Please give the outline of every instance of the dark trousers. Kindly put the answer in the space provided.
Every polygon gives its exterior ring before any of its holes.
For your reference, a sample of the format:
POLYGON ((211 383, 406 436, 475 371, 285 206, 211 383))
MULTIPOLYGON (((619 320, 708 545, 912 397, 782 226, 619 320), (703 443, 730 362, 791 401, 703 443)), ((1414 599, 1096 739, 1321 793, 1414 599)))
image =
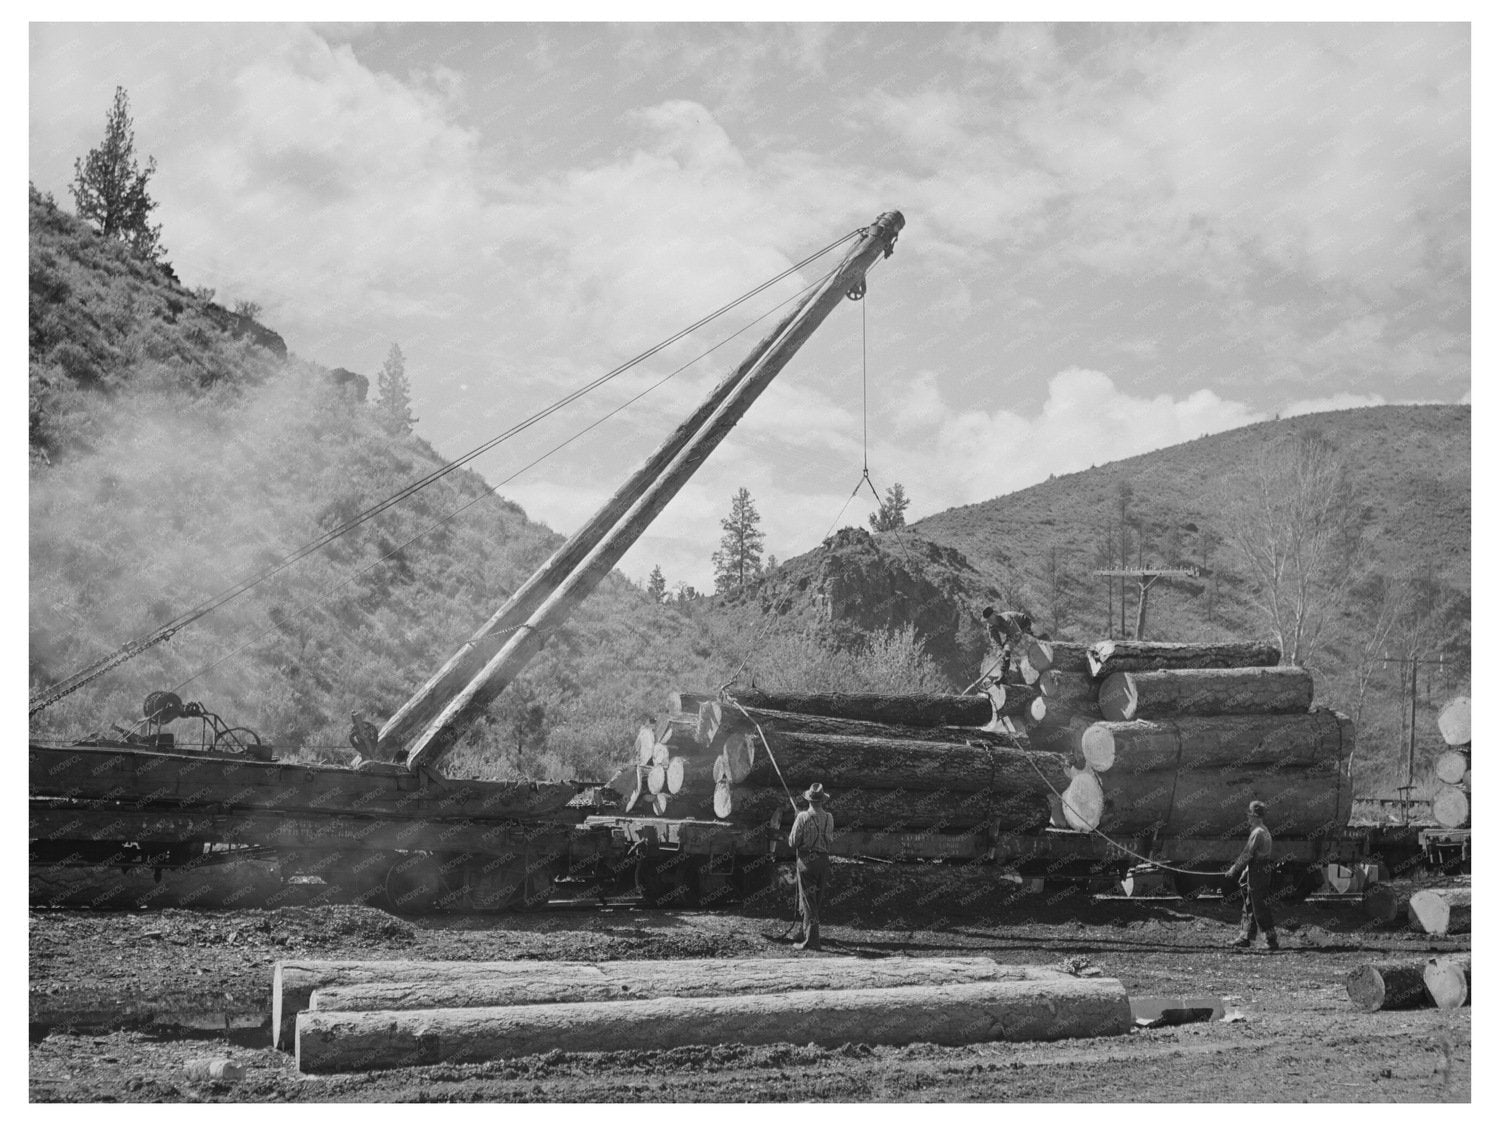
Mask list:
POLYGON ((826 854, 814 853, 805 857, 799 855, 796 866, 799 912, 804 936, 813 936, 818 927, 821 906, 831 878, 831 862, 826 854))
POLYGON ((1274 921, 1270 908, 1271 874, 1269 868, 1252 863, 1246 870, 1241 880, 1244 893, 1242 912, 1242 937, 1253 940, 1259 931, 1271 939, 1275 937, 1274 921))

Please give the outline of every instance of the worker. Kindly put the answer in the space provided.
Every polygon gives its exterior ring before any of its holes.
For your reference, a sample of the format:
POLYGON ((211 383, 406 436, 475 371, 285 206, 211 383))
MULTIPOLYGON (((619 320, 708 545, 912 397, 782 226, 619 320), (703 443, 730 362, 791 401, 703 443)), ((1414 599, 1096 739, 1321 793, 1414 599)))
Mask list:
POLYGON ((1271 864, 1273 842, 1271 834, 1265 824, 1266 806, 1263 801, 1255 800, 1248 805, 1247 816, 1250 832, 1246 845, 1228 871, 1229 880, 1238 879, 1243 889, 1242 926, 1240 936, 1232 943, 1233 947, 1242 948, 1251 946, 1258 931, 1264 934, 1268 950, 1277 950, 1279 945, 1269 904, 1271 864))
POLYGON ((996 612, 992 606, 986 606, 981 613, 993 642, 1000 650, 999 662, 993 666, 989 674, 1003 682, 1013 662, 1019 665, 1017 651, 1031 633, 1033 623, 1029 614, 1023 611, 996 612))
POLYGON ((789 846, 795 849, 799 915, 802 932, 793 947, 799 950, 816 950, 820 949, 819 926, 820 909, 831 877, 830 855, 834 825, 833 816, 823 807, 828 795, 820 782, 814 782, 804 795, 810 807, 797 813, 789 837, 789 846))

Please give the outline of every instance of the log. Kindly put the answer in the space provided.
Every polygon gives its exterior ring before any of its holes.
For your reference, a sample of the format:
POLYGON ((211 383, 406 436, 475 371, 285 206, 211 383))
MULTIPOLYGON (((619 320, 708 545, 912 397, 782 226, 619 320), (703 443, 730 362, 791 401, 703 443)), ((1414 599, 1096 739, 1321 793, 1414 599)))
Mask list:
POLYGON ((1460 785, 1469 770, 1469 755, 1465 751, 1450 749, 1442 753, 1435 762, 1434 773, 1440 782, 1451 785, 1460 785))
POLYGON ((645 789, 645 779, 647 768, 638 764, 635 768, 635 782, 634 789, 625 801, 622 807, 622 812, 629 813, 641 798, 645 789))
POLYGON ((731 735, 724 744, 722 755, 725 763, 724 774, 732 784, 739 784, 747 780, 756 763, 757 755, 757 745, 753 735, 742 733, 731 735))
POLYGON ((1277 666, 1280 662, 1281 653, 1274 644, 1235 642, 1209 643, 1181 643, 1105 640, 1089 647, 1089 666, 1094 676, 1099 679, 1118 672, 1140 672, 1173 669, 1236 668, 1244 667, 1277 666))
POLYGON ((656 767, 660 767, 665 768, 671 756, 671 750, 666 744, 659 742, 654 746, 651 760, 651 764, 656 767))
POLYGON ((1071 702, 1095 702, 1097 684, 1087 673, 1066 671, 1055 669, 1046 669, 1040 673, 1037 683, 1041 695, 1049 699, 1071 702))
POLYGON ((1362 896, 1362 906, 1366 915, 1379 925, 1389 925, 1406 913, 1407 897, 1389 884, 1378 883, 1367 888, 1362 896))
POLYGON ((1149 672, 1118 672, 1108 675, 1099 686, 1098 703, 1105 721, 1180 717, 1184 715, 1203 715, 1261 713, 1306 713, 1311 706, 1314 688, 1310 671, 1295 667, 1166 670, 1149 672))
POLYGON ((1027 662, 1040 673, 1051 670, 1088 675, 1092 674, 1089 658, 1089 645, 1084 643, 1044 640, 1030 637, 1022 647, 1022 652, 1027 662))
MULTIPOLYGON (((839 788, 830 786, 826 807, 834 817, 836 844, 839 833, 865 831, 959 830, 992 824, 999 830, 1021 832, 1044 828, 1050 821, 1051 810, 1045 795, 1034 793, 909 791, 904 790, 839 788)), ((777 817, 789 828, 793 814, 785 791, 776 784, 760 786, 720 786, 715 796, 716 816, 746 826, 771 823, 777 817)), ((800 809, 806 805, 800 788, 792 788, 800 809)))
POLYGON ((1423 978, 1428 994, 1439 1009, 1452 1010, 1469 1004, 1471 996, 1471 956, 1440 956, 1430 958, 1423 967, 1423 978))
POLYGON ((1091 769, 1069 769, 1069 785, 1061 792, 1061 803, 1066 826, 1077 831, 1089 831, 1097 828, 1103 818, 1105 807, 1104 791, 1098 777, 1091 769))
POLYGON ((986 693, 990 698, 992 706, 992 720, 1004 717, 1019 717, 1028 713, 1030 704, 1039 695, 1039 689, 1033 685, 994 683, 986 687, 986 693))
POLYGON ((717 702, 719 698, 717 693, 707 693, 674 691, 669 693, 668 699, 669 713, 675 716, 696 716, 704 703, 717 702))
POLYGON ((1439 825, 1445 828, 1459 828, 1468 826, 1471 818, 1470 798, 1463 788, 1456 786, 1442 786, 1434 795, 1432 803, 1433 816, 1439 825))
POLYGON ((1346 990, 1350 1000, 1358 1007, 1367 1012, 1407 1009, 1430 1006, 1432 1001, 1425 986, 1422 963, 1389 961, 1366 964, 1351 971, 1346 978, 1346 990))
POLYGON ((1453 698, 1438 715, 1438 728, 1446 744, 1453 747, 1469 745, 1471 738, 1471 711, 1469 696, 1453 698))
POLYGON ((652 765, 646 773, 646 784, 647 792, 653 796, 662 793, 666 786, 667 777, 665 768, 660 765, 652 765))
POLYGON ((1117 768, 1141 772, 1181 766, 1195 769, 1262 766, 1317 765, 1346 760, 1355 747, 1355 727, 1349 717, 1321 707, 1303 715, 1228 715, 1095 723, 1083 736, 1080 749, 1089 766, 1101 773, 1117 768))
POLYGON ((1111 978, 1004 981, 862 989, 802 990, 783 993, 393 1012, 305 1011, 297 1020, 297 1064, 302 1073, 326 1073, 442 1063, 476 1062, 559 1050, 571 1052, 631 1049, 663 1049, 702 1044, 736 1043, 754 1045, 789 1041, 835 1046, 850 1042, 893 1044, 921 1042, 949 1045, 998 1040, 1025 1041, 1126 1034, 1131 1024, 1129 1004, 1120 982, 1111 978))
MULTIPOLYGON (((744 713, 730 705, 723 714, 723 730, 735 733, 754 733, 757 725, 766 732, 785 733, 829 734, 882 739, 916 739, 933 742, 962 743, 983 742, 987 744, 1018 746, 1018 741, 1012 736, 982 728, 951 726, 915 727, 745 707, 744 713)), ((1022 692, 1030 691, 1025 688, 1016 688, 1022 692)))
POLYGON ((684 782, 684 759, 680 757, 674 757, 669 760, 665 773, 665 788, 668 793, 675 796, 682 790, 684 782))
POLYGON ((642 724, 639 729, 634 743, 637 763, 640 765, 649 767, 653 762, 657 741, 654 728, 642 724))
POLYGON ((651 809, 654 815, 660 817, 665 815, 668 809, 670 802, 669 796, 664 792, 659 792, 651 798, 651 809))
POLYGON ((317 1011, 397 1011, 443 1008, 499 1007, 547 1003, 592 1003, 672 997, 747 995, 818 989, 880 988, 917 985, 931 986, 979 981, 1026 981, 1058 979, 1069 975, 1056 968, 1004 965, 984 956, 941 958, 900 957, 793 960, 784 958, 651 960, 604 962, 530 962, 531 972, 496 974, 481 963, 451 962, 447 973, 393 969, 389 976, 348 983, 334 982, 316 987, 305 1007, 317 1011))
POLYGON ((1105 834, 1142 835, 1157 832, 1187 836, 1230 836, 1249 831, 1244 817, 1250 800, 1263 800, 1268 807, 1266 822, 1273 834, 1326 836, 1346 826, 1353 801, 1348 779, 1340 767, 1300 767, 1274 771, 1225 767, 1217 770, 1163 770, 1139 773, 1115 769, 1100 776, 1090 769, 1073 776, 1063 795, 1078 815, 1078 824, 1069 816, 1070 828, 1102 830, 1105 834), (1091 819, 1097 806, 1098 820, 1091 819))
POLYGON ((1407 916, 1413 926, 1435 936, 1469 932, 1471 923, 1471 889, 1467 887, 1429 888, 1414 892, 1407 903, 1407 916))
POLYGON ((1070 761, 1081 761, 1083 739, 1090 727, 1100 720, 1097 707, 1063 703, 1052 703, 1040 697, 1032 703, 1033 713, 1044 715, 1041 720, 1033 720, 1026 730, 1033 749, 1062 755, 1070 761))
POLYGON ((657 729, 658 741, 669 746, 674 754, 687 755, 699 752, 705 748, 705 744, 701 743, 698 736, 699 726, 698 715, 674 714, 667 717, 659 723, 657 729))
POLYGON ((745 776, 735 781, 755 785, 772 785, 778 777, 776 767, 789 786, 804 788, 817 780, 830 788, 852 789, 1041 794, 1046 792, 1048 780, 1060 787, 1064 780, 1061 760, 1055 756, 997 745, 973 746, 912 740, 852 738, 840 735, 768 734, 776 765, 768 754, 756 753, 745 776))
POLYGON ((710 700, 700 704, 697 722, 697 736, 700 743, 711 750, 715 748, 722 725, 724 709, 718 700, 710 700))
POLYGON ((992 717, 989 699, 983 695, 902 695, 837 693, 807 694, 739 689, 729 693, 742 706, 917 727, 948 726, 983 727, 992 717))
POLYGON ((1038 668, 1028 660, 1023 655, 1016 664, 1014 674, 1019 674, 1022 684, 1029 686, 1034 686, 1038 683, 1042 670, 1038 668))

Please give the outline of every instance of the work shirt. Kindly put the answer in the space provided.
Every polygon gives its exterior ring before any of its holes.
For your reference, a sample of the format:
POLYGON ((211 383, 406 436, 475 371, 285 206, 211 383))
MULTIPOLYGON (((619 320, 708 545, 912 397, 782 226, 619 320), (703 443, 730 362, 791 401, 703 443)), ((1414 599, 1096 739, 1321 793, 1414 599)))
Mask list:
POLYGON ((799 855, 806 853, 828 854, 831 850, 834 822, 831 814, 818 806, 814 806, 797 814, 789 836, 789 845, 797 851, 799 855))
POLYGON ((1251 831, 1246 844, 1233 866, 1232 871, 1237 873, 1252 865, 1269 861, 1272 854, 1273 841, 1269 830, 1263 825, 1256 825, 1251 831))

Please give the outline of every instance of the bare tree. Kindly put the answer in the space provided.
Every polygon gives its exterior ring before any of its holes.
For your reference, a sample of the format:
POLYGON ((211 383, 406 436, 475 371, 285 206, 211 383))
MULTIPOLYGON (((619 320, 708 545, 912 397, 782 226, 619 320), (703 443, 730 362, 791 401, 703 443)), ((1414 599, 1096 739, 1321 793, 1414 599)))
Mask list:
POLYGON ((1342 608, 1357 577, 1364 522, 1355 505, 1344 459, 1326 442, 1314 435, 1299 435, 1280 441, 1263 452, 1223 497, 1224 538, 1246 570, 1250 600, 1260 610, 1280 646, 1284 664, 1305 665, 1314 652, 1325 624, 1342 608))

